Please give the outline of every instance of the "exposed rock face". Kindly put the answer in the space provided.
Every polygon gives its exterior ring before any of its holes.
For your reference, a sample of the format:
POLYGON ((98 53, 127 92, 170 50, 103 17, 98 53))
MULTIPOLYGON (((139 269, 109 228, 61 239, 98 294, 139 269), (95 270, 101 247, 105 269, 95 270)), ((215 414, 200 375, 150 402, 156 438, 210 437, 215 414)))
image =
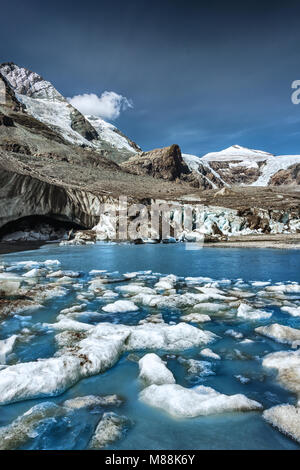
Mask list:
POLYGON ((1 169, 0 180, 0 202, 1 224, 2 226, 9 222, 28 216, 35 214, 48 216, 82 225, 87 227, 92 226, 98 221, 98 213, 101 201, 88 192, 65 188, 39 180, 27 175, 23 175, 1 169))
POLYGON ((86 140, 91 141, 98 138, 98 135, 96 131, 90 123, 84 117, 78 110, 75 109, 71 112, 70 116, 71 120, 71 128, 77 132, 86 139, 86 140))
POLYGON ((285 170, 281 170, 276 173, 272 176, 270 180, 270 184, 275 186, 284 185, 300 185, 300 163, 298 164, 292 165, 291 167, 285 170))
POLYGON ((182 178, 180 176, 189 174, 190 172, 182 157, 180 147, 177 145, 170 145, 172 146, 141 153, 131 158, 121 166, 133 174, 142 175, 149 175, 171 181, 182 178))
POLYGON ((12 110, 13 111, 20 111, 24 110, 24 106, 17 100, 15 94, 9 85, 9 84, 6 78, 2 75, 0 70, 0 105, 4 106, 12 110))

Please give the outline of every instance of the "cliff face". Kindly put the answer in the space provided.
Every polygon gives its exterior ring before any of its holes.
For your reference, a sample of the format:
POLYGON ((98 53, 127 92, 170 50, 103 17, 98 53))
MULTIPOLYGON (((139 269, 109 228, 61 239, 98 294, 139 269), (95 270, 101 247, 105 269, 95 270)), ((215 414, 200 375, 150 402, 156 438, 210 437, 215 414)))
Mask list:
POLYGON ((139 175, 149 175, 153 177, 173 181, 182 177, 182 175, 186 175, 190 173, 189 169, 182 157, 180 147, 177 145, 170 145, 172 146, 160 149, 156 149, 148 152, 143 152, 132 157, 127 161, 122 164, 122 167, 131 173, 139 175))
POLYGON ((52 217, 54 219, 70 222, 86 227, 91 227, 97 223, 99 216, 101 203, 105 202, 105 197, 100 198, 86 191, 82 191, 74 189, 61 187, 44 181, 39 180, 28 175, 24 175, 9 171, 2 170, 0 176, 0 202, 1 226, 13 221, 29 216, 35 215, 52 217))

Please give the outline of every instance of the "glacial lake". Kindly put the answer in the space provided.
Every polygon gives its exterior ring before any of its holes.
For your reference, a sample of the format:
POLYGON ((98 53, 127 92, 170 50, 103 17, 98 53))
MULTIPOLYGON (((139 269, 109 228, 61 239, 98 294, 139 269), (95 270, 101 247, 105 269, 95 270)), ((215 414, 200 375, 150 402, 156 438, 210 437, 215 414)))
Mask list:
MULTIPOLYGON (((123 354, 118 362, 104 373, 82 379, 59 396, 25 400, 1 406, 0 426, 6 426, 38 403, 49 402, 58 404, 77 396, 118 394, 125 401, 118 407, 111 406, 107 409, 81 409, 69 415, 43 420, 21 449, 86 449, 103 411, 112 411, 129 419, 129 425, 120 439, 105 448, 114 449, 300 449, 299 445, 266 422, 262 417, 262 411, 228 412, 186 419, 175 418, 161 410, 142 403, 138 398, 141 387, 137 360, 149 351, 145 350, 123 354)), ((88 285, 90 270, 107 270, 113 280, 125 273, 151 270, 155 275, 142 276, 139 281, 152 288, 161 275, 175 274, 181 278, 204 276, 220 282, 220 289, 229 287, 227 282, 256 293, 259 289, 253 286, 252 281, 269 282, 273 284, 280 282, 300 282, 300 250, 287 250, 248 248, 205 248, 193 251, 192 245, 178 244, 140 245, 103 243, 89 246, 59 246, 55 244, 48 244, 35 251, 19 252, 0 256, 0 263, 4 262, 10 265, 23 261, 59 260, 61 266, 57 269, 79 271, 82 275, 72 284, 66 285, 68 295, 46 301, 43 308, 7 318, 0 323, 0 340, 19 333, 24 328, 35 331, 30 341, 18 343, 13 352, 10 364, 52 357, 57 349, 54 339, 54 333, 38 326, 44 323, 54 323, 60 311, 77 303, 76 296, 80 291, 78 284, 88 285)), ((199 356, 201 347, 175 352, 153 351, 164 359, 179 385, 190 388, 196 385, 207 386, 227 395, 242 394, 262 404, 264 409, 283 403, 296 404, 296 396, 278 384, 275 373, 262 367, 262 358, 269 353, 290 349, 290 347, 255 333, 254 328, 276 322, 300 329, 300 318, 283 313, 278 306, 270 304, 264 309, 272 314, 272 318, 253 321, 211 315, 211 321, 192 325, 217 334, 218 340, 206 346, 221 356, 221 361, 199 356), (189 373, 181 358, 207 361, 207 370, 197 374, 189 373), (225 333, 231 329, 242 334, 241 338, 254 340, 248 343, 225 333)), ((161 313, 165 322, 179 323, 182 313, 180 308, 157 308, 141 305, 137 312, 110 313, 104 314, 102 306, 115 301, 95 298, 89 301, 86 311, 100 313, 90 317, 83 315, 82 322, 94 324, 105 322, 135 325, 150 314, 161 313)), ((125 283, 106 284, 107 289, 114 290, 125 283)), ((299 295, 291 298, 297 304, 300 299, 299 295)))

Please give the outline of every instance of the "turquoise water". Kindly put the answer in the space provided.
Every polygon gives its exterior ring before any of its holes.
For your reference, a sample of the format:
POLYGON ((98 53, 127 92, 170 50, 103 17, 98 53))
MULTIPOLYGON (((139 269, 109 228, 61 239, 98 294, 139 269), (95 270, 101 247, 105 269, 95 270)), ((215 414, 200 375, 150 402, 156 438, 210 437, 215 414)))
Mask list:
MULTIPOLYGON (((38 403, 47 402, 59 403, 76 396, 117 394, 123 397, 124 403, 119 407, 106 409, 128 417, 131 421, 126 434, 109 448, 118 449, 299 449, 299 445, 273 428, 262 419, 261 412, 229 413, 189 419, 175 419, 163 412, 138 402, 140 387, 138 379, 138 363, 132 359, 132 355, 124 354, 116 365, 105 373, 82 380, 59 397, 32 400, 1 406, 0 426, 6 425, 38 403)), ((174 274, 181 276, 207 276, 217 280, 269 281, 273 283, 292 281, 300 282, 300 250, 294 250, 219 248, 187 249, 185 244, 153 245, 103 244, 78 247, 61 247, 50 244, 37 250, 0 256, 0 260, 9 263, 29 260, 38 261, 57 258, 61 263, 61 269, 81 271, 82 275, 77 282, 86 284, 90 269, 102 269, 122 273, 152 269, 153 273, 174 274)), ((277 306, 269 306, 265 309, 273 312, 272 319, 253 322, 243 320, 216 318, 201 327, 219 335, 221 339, 211 345, 212 349, 222 357, 221 361, 206 359, 214 375, 189 376, 179 357, 203 359, 199 355, 200 347, 170 355, 163 351, 154 351, 165 359, 178 384, 188 387, 198 384, 210 386, 225 394, 243 393, 249 398, 259 401, 266 408, 282 403, 295 403, 295 396, 280 386, 271 372, 262 368, 261 359, 265 354, 290 348, 258 335, 253 331, 256 326, 275 322, 300 328, 300 319, 282 313, 277 306), (245 338, 253 339, 254 343, 242 344, 236 339, 224 334, 230 328, 241 331, 245 338), (234 375, 244 375, 251 381, 243 385, 234 375)), ((0 326, 0 339, 4 339, 26 327, 38 332, 30 343, 19 344, 15 349, 16 360, 23 362, 50 357, 55 353, 54 334, 38 328, 41 322, 54 322, 60 310, 75 303, 76 291, 72 290, 68 296, 48 301, 42 310, 6 319, 0 326)), ((37 432, 22 448, 31 449, 85 449, 104 410, 81 410, 68 416, 44 420, 37 432)), ((150 313, 158 313, 157 309, 142 307, 138 312, 92 316, 82 315, 82 321, 95 324, 102 321, 135 325, 150 313)), ((160 310, 165 321, 179 322, 181 311, 167 308, 160 310)), ((100 312, 103 301, 98 299, 89 302, 88 311, 100 312)), ((142 357, 147 351, 137 351, 138 357, 142 357)), ((152 286, 155 281, 148 279, 146 285, 152 286)), ((295 294, 292 299, 299 300, 295 294)), ((115 283, 108 288, 115 288, 115 283)))

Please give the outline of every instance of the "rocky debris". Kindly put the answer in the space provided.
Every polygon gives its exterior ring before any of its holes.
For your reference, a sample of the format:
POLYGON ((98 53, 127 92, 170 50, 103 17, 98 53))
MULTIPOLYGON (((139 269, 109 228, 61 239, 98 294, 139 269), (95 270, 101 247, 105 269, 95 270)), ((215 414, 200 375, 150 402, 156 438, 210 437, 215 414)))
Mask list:
POLYGON ((0 112, 0 126, 13 127, 14 125, 14 123, 13 119, 0 112))

